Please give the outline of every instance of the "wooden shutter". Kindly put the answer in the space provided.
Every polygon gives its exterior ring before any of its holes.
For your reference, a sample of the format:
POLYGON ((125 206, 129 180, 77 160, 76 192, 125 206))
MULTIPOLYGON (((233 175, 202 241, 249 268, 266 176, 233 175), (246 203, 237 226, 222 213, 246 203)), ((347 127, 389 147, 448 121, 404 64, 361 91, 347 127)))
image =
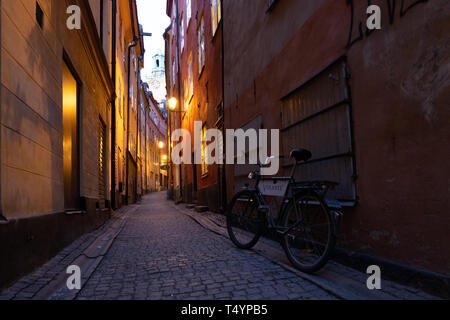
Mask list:
MULTIPOLYGON (((310 81, 283 99, 282 114, 282 137, 284 154, 288 154, 293 148, 305 148, 311 150, 314 159, 298 168, 296 178, 300 180, 332 180, 340 183, 339 187, 329 195, 334 199, 344 201, 356 201, 356 195, 355 180, 356 174, 354 162, 351 106, 347 76, 346 61, 340 60, 322 72, 310 81)), ((287 169, 292 163, 288 158, 285 162, 287 169)))
POLYGON ((99 174, 99 181, 98 179, 99 187, 99 202, 100 208, 104 208, 105 206, 106 184, 105 185, 106 169, 106 164, 105 160, 106 154, 106 128, 102 120, 99 118, 99 156, 98 160, 99 174))

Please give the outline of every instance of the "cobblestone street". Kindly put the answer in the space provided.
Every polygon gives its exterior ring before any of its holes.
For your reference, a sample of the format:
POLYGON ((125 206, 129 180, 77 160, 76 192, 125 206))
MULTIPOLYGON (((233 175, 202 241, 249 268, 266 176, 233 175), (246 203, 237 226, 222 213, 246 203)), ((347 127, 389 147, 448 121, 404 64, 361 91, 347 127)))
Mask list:
POLYGON ((125 227, 96 271, 78 296, 81 299, 148 299, 297 299, 320 298, 333 299, 331 295, 254 253, 236 249, 230 242, 204 229, 188 217, 184 216, 172 209, 161 198, 165 194, 158 194, 145 199, 139 209, 129 216, 125 227))
MULTIPOLYGON (((296 299, 339 299, 340 295, 325 289, 295 272, 254 251, 239 250, 226 238, 205 228, 190 217, 181 213, 173 203, 165 200, 165 193, 158 193, 145 197, 139 205, 132 206, 120 212, 108 224, 116 233, 110 245, 104 254, 86 253, 91 251, 89 247, 102 248, 95 239, 107 238, 111 238, 105 227, 82 237, 37 271, 21 280, 0 295, 0 299, 106 299, 110 300, 123 299, 177 299, 199 300, 220 299, 256 300, 261 299, 291 300, 296 299), (82 271, 82 290, 74 292, 68 290, 65 282, 68 276, 65 272, 67 265, 79 264, 82 271), (84 267, 84 262, 77 263, 80 257, 91 262, 84 267)), ((427 298, 428 296, 417 291, 402 291, 409 294, 402 298, 427 298)))

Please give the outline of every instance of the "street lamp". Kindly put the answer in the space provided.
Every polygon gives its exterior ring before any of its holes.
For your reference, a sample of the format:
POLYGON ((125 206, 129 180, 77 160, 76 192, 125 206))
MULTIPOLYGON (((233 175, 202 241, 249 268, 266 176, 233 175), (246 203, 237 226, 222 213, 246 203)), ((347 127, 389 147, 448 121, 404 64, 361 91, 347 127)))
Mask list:
POLYGON ((185 111, 180 110, 176 110, 178 105, 178 100, 174 97, 173 97, 168 100, 169 112, 175 113, 179 113, 182 114, 183 118, 185 116, 187 112, 185 111))
MULTIPOLYGON (((173 97, 172 97, 168 100, 169 118, 169 123, 171 123, 170 118, 170 113, 179 114, 183 117, 179 120, 181 121, 180 126, 181 128, 182 119, 187 113, 186 111, 178 110, 177 111, 178 102, 177 98, 173 97)), ((181 197, 182 195, 182 165, 180 162, 179 167, 179 174, 180 192, 181 197)), ((172 140, 172 136, 171 128, 169 128, 169 134, 170 152, 170 156, 172 156, 172 147, 173 149, 172 140)), ((172 181, 173 183, 173 166, 172 161, 170 164, 171 168, 172 181)), ((175 119, 175 128, 176 126, 176 117, 175 119)))
POLYGON ((163 149, 165 145, 163 141, 160 141, 158 144, 159 149, 163 149))
POLYGON ((168 100, 169 109, 174 112, 176 109, 178 102, 176 98, 174 97, 173 97, 168 100))

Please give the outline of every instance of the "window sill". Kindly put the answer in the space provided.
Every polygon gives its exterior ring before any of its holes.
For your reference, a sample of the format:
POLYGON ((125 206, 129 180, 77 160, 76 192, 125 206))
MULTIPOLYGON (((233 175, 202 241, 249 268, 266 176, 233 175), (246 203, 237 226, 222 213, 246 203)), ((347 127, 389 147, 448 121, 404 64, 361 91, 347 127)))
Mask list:
POLYGON ((69 216, 76 215, 80 215, 87 214, 87 212, 86 211, 78 210, 68 210, 70 211, 66 211, 65 214, 69 216))

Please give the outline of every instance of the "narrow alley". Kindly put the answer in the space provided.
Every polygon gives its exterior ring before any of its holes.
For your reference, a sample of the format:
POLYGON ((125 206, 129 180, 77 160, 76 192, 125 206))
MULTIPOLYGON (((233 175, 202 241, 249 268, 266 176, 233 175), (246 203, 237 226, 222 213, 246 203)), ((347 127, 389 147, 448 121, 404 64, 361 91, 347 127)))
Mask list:
MULTIPOLYGON (((145 196, 141 203, 122 210, 103 227, 90 234, 82 236, 48 263, 32 274, 20 280, 14 285, 0 294, 0 299, 44 299, 65 300, 69 299, 94 300, 231 300, 331 300, 354 297, 348 295, 349 283, 339 283, 336 276, 332 287, 319 284, 291 268, 259 253, 259 250, 247 251, 238 249, 226 238, 202 226, 189 216, 201 216, 197 213, 187 214, 189 211, 166 200, 166 193, 162 192, 145 196), (66 268, 74 263, 82 267, 82 289, 78 291, 68 291, 66 284, 66 268), (103 249, 104 254, 95 254, 92 249, 103 249), (92 262, 85 263, 79 260, 83 256, 92 262)), ((430 299, 435 298, 420 291, 394 284, 383 284, 389 294, 370 296, 369 291, 358 293, 360 299, 430 299)), ((356 272, 340 266, 341 278, 357 279, 356 272)), ((360 285, 365 286, 363 277, 360 285)), ((337 269, 332 266, 327 269, 337 269)))
POLYGON ((170 307, 191 301, 223 307, 223 300, 233 300, 234 305, 248 305, 239 301, 287 301, 296 311, 298 300, 398 300, 450 300, 450 214, 450 167, 443 159, 450 159, 450 107, 450 0, 316 0, 261 0, 255 1, 183 0, 0 0, 0 300, 127 300, 169 300, 170 307))

